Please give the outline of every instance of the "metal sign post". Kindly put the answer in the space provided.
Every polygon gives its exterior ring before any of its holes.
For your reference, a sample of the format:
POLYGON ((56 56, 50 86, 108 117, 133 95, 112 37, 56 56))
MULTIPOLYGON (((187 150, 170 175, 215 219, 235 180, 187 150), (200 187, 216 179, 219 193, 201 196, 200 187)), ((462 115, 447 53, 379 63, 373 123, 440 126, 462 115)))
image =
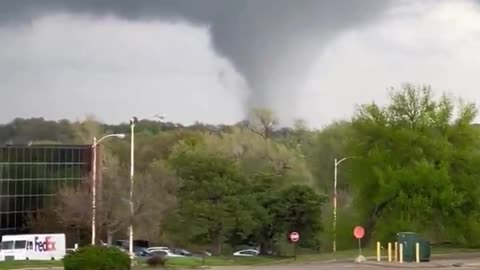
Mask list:
POLYGON ((358 240, 359 256, 359 258, 362 257, 362 253, 361 240, 364 236, 365 235, 365 231, 363 227, 361 226, 356 226, 354 229, 353 233, 354 237, 358 240))
POLYGON ((293 243, 294 247, 294 259, 296 262, 297 252, 297 243, 300 239, 300 237, 299 233, 295 232, 292 232, 289 234, 289 238, 292 243, 293 243))

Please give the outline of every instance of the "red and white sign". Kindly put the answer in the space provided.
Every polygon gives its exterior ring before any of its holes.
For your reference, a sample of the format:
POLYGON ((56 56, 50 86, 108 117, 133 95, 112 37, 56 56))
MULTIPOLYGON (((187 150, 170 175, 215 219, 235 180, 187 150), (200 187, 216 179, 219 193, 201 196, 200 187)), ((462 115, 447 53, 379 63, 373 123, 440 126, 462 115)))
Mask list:
POLYGON ((356 226, 354 229, 353 233, 354 237, 358 239, 362 239, 364 236, 365 235, 365 231, 363 227, 361 226, 356 226))
POLYGON ((291 232, 289 236, 289 237, 292 242, 298 242, 300 238, 300 237, 299 233, 295 232, 291 232))

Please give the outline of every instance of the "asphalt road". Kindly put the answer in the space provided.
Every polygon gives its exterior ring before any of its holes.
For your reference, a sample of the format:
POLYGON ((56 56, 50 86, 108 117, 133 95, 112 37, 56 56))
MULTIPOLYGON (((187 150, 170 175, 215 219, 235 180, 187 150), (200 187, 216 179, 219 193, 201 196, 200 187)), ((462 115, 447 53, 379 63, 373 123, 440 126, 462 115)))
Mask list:
POLYGON ((267 266, 256 266, 234 267, 216 267, 211 269, 220 270, 245 270, 249 269, 262 270, 325 270, 348 269, 382 270, 385 269, 436 269, 440 268, 445 270, 462 269, 480 269, 480 263, 475 265, 470 265, 467 263, 461 267, 455 266, 452 264, 459 263, 459 261, 445 261, 440 264, 422 264, 418 265, 413 263, 413 264, 394 265, 380 264, 373 264, 339 263, 299 264, 295 264, 267 266))

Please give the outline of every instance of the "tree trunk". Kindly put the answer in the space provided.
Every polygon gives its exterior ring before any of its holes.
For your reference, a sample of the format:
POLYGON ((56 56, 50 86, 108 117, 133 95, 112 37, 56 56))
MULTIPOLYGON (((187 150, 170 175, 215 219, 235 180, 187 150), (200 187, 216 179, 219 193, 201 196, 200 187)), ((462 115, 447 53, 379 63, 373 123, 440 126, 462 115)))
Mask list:
POLYGON ((362 244, 365 245, 369 245, 369 244, 372 239, 372 231, 374 230, 376 222, 376 218, 377 218, 375 214, 373 214, 369 216, 364 226, 365 227, 365 231, 367 232, 362 240, 362 244))
POLYGON ((112 246, 113 242, 113 232, 109 229, 107 229, 107 244, 108 246, 112 246))
POLYGON ((217 234, 216 245, 216 251, 217 255, 221 255, 222 249, 222 236, 220 232, 217 234))
POLYGON ((272 243, 271 245, 270 241, 265 241, 260 244, 260 254, 263 255, 269 255, 269 253, 272 248, 272 243))
POLYGON ((373 209, 366 222, 364 227, 367 232, 362 242, 366 245, 368 245, 372 239, 371 240, 372 233, 375 227, 378 218, 386 207, 399 196, 395 194, 392 198, 388 199, 383 202, 379 204, 373 209))

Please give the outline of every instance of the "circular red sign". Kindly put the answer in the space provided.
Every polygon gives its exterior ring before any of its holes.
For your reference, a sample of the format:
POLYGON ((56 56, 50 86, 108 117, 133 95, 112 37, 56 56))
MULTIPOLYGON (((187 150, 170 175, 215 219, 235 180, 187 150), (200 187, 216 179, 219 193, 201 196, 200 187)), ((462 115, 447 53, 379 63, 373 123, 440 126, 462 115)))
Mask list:
POLYGON ((354 229, 353 234, 355 238, 359 239, 363 238, 365 234, 365 230, 364 229, 362 226, 356 226, 354 229))
POLYGON ((295 232, 291 232, 289 236, 289 237, 292 242, 295 242, 299 241, 300 237, 299 233, 295 232))

